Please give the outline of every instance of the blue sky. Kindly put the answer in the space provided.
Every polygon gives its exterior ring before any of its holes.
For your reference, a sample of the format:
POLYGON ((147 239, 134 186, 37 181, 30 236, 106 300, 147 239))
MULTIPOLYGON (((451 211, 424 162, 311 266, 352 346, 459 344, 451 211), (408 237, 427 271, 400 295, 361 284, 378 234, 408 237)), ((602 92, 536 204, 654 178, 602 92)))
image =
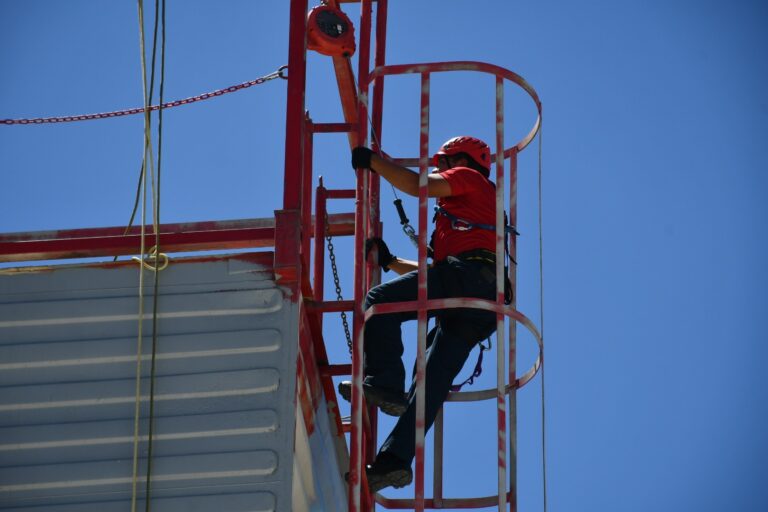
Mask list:
MULTIPOLYGON (((764 149, 768 134, 768 31, 768 3, 756 1, 478 2, 454 1, 390 2, 387 60, 389 64, 478 59, 521 73, 537 90, 543 103, 546 385, 548 497, 550 510, 587 511, 767 510, 765 475, 768 468, 768 392, 763 377, 768 351, 765 248, 768 188, 764 149)), ((116 110, 142 105, 136 2, 1 0, 0 5, 0 118, 68 115, 116 110)), ((236 93, 164 113, 162 222, 267 217, 282 206, 285 82, 275 81, 236 93)), ((142 152, 142 118, 133 117, 59 125, 0 127, 0 232, 124 225, 130 214, 142 152)), ((177 99, 237 84, 271 72, 287 62, 288 2, 168 2, 165 99, 177 99)), ((495 484, 493 407, 452 405, 447 412, 447 496, 492 494, 495 484)), ((430 149, 454 134, 473 133, 493 143, 493 84, 470 75, 434 80, 430 149)), ((536 192, 537 150, 535 142, 520 158, 520 310, 538 323, 536 192)), ((542 510, 539 377, 519 394, 520 510, 542 510)), ((418 145, 418 89, 415 81, 388 82, 382 145, 393 156, 415 156, 418 145)), ((317 123, 342 120, 330 59, 309 54, 307 107, 317 123)), ((330 188, 353 188, 345 138, 337 135, 317 135, 314 167, 330 188)), ((410 257, 416 253, 399 231, 389 187, 381 187, 385 237, 396 254, 410 257)), ((532 108, 509 87, 507 145, 512 145, 532 124, 532 108)), ((334 361, 346 361, 339 322, 329 318, 326 336, 334 361)), ((349 297, 350 241, 338 240, 344 289, 349 297)), ((531 340, 520 333, 521 371, 532 362, 531 340)), ((488 362, 479 389, 493 386, 493 368, 488 362)), ((416 201, 405 199, 411 220, 416 220, 416 201)), ((335 211, 353 211, 350 201, 332 205, 335 211)), ((355 20, 360 8, 347 3, 344 7, 355 20)))

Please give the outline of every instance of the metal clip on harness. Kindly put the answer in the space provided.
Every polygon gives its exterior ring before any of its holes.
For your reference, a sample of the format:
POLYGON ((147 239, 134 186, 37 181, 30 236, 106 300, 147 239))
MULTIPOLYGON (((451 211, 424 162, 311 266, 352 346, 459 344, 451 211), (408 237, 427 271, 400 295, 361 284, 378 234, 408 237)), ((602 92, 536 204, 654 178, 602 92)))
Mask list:
POLYGON ((418 240, 415 229, 410 224, 409 220, 406 215, 400 198, 394 199, 394 204, 397 210, 402 228, 403 232, 407 235, 414 245, 418 248, 418 240))

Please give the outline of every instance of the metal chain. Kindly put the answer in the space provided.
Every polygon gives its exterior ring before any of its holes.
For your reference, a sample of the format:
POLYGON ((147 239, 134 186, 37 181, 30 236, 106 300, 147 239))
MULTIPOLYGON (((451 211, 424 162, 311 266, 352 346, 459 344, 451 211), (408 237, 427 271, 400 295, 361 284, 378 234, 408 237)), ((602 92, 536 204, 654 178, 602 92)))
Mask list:
MULTIPOLYGON (((175 107, 188 104, 244 89, 267 82, 276 78, 287 79, 287 77, 284 73, 288 66, 281 66, 278 70, 262 77, 223 89, 218 90, 183 99, 147 107, 146 110, 153 111, 175 107)), ((0 124, 10 125, 39 124, 67 122, 90 120, 97 119, 117 117, 128 115, 137 114, 145 112, 145 107, 135 108, 103 113, 70 116, 39 118, 7 119, 0 119, 0 124)))
MULTIPOLYGON (((326 211, 324 215, 326 239, 328 248, 329 257, 331 264, 335 289, 337 296, 337 301, 342 301, 343 299, 338 272, 332 239, 329 229, 328 211, 326 211)), ((351 337, 346 312, 342 311, 340 314, 345 334, 347 344, 350 355, 352 355, 353 350, 351 337)))

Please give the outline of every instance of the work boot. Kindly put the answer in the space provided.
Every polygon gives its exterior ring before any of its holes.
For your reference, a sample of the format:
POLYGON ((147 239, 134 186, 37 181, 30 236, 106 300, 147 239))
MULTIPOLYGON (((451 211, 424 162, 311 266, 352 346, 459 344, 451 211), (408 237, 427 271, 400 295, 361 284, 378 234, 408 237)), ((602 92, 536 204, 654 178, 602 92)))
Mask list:
MULTIPOLYGON (((397 488, 402 488, 412 482, 413 474, 409 464, 397 457, 386 452, 380 452, 373 464, 367 465, 365 469, 367 478, 369 491, 373 493, 390 486, 397 488)), ((349 473, 345 473, 345 480, 349 482, 349 473)))
MULTIPOLYGON (((388 415, 399 417, 404 413, 407 407, 407 395, 363 382, 363 389, 366 401, 369 406, 374 406, 379 407, 382 412, 388 415)), ((342 381, 338 386, 339 393, 346 401, 351 402, 352 382, 348 381, 342 381)))
POLYGON ((397 488, 404 487, 412 482, 413 475, 410 464, 387 452, 380 452, 373 464, 366 466, 366 473, 368 481, 368 485, 370 493, 375 493, 384 488, 391 486, 397 488))

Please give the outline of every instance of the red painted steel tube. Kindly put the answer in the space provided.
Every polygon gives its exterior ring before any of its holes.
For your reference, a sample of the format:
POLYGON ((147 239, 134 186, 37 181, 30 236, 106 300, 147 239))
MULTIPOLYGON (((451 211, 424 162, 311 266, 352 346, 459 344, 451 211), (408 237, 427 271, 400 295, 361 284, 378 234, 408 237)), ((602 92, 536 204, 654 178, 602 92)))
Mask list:
MULTIPOLYGON (((386 49, 386 32, 388 5, 387 0, 378 0, 377 5, 376 30, 376 44, 374 62, 374 66, 377 68, 385 65, 386 49)), ((372 124, 377 141, 377 146, 382 144, 381 136, 382 132, 384 88, 384 82, 383 77, 375 78, 374 80, 372 111, 372 124)))
POLYGON ((298 302, 300 298, 298 288, 301 277, 301 259, 299 254, 301 242, 301 222, 299 209, 275 211, 275 259, 274 266, 275 280, 279 285, 288 287, 291 291, 289 296, 291 301, 298 302))
POLYGON ((326 189, 326 197, 329 199, 355 199, 356 190, 354 189, 326 189))
POLYGON ((444 430, 443 426, 444 412, 444 408, 440 408, 433 424, 433 496, 434 508, 441 508, 444 506, 443 499, 443 459, 444 447, 443 436, 444 430))
POLYGON ((313 127, 313 133, 336 133, 355 132, 359 129, 357 123, 316 123, 313 127))
POLYGON ((320 372, 321 376, 341 376, 350 375, 352 371, 352 364, 338 364, 330 365, 330 364, 320 368, 320 372))
MULTIPOLYGON (((313 264, 314 268, 313 285, 315 301, 322 302, 324 297, 325 240, 325 225, 324 220, 326 209, 326 202, 325 189, 323 185, 322 177, 320 177, 319 185, 316 190, 315 207, 315 219, 321 219, 314 226, 314 236, 315 240, 314 249, 314 260, 313 264)), ((322 328, 322 314, 318 319, 322 328)))
MULTIPOLYGON (((425 303, 426 310, 437 310, 457 308, 472 308, 485 310, 511 317, 522 324, 531 331, 535 338, 540 342, 540 336, 537 329, 531 320, 511 306, 483 299, 466 297, 460 298, 428 299, 425 303)), ((379 304, 372 306, 364 312, 364 320, 367 321, 372 315, 395 313, 407 311, 413 311, 415 306, 419 305, 417 301, 406 301, 402 302, 396 302, 379 304)), ((466 394, 462 392, 457 394, 460 395, 466 394)))
MULTIPOLYGON (((141 234, 133 235, 90 238, 0 242, 0 262, 15 262, 113 256, 139 254, 141 250, 141 234)), ((251 247, 273 247, 275 229, 272 227, 235 230, 219 230, 210 232, 176 233, 160 233, 160 244, 164 253, 228 249, 237 249, 251 247)), ((144 237, 145 248, 152 247, 156 243, 155 234, 147 233, 144 237)))
POLYGON ((283 193, 283 209, 275 212, 276 219, 275 238, 275 262, 274 267, 277 282, 292 289, 291 301, 297 301, 300 295, 296 292, 302 277, 302 269, 300 253, 302 244, 301 186, 304 169, 304 151, 306 63, 306 22, 307 0, 292 0, 290 8, 289 51, 288 65, 289 69, 286 112, 284 184, 283 193))
POLYGON ((301 236, 302 252, 304 259, 304 263, 309 269, 310 259, 310 239, 312 235, 311 226, 311 219, 313 168, 312 164, 313 158, 313 133, 312 128, 313 124, 310 118, 305 113, 304 130, 304 159, 303 170, 301 176, 301 192, 302 190, 301 203, 302 232, 301 236))
POLYGON ((430 82, 430 77, 429 73, 422 73, 421 78, 421 92, 419 190, 419 209, 418 218, 419 222, 418 273, 418 290, 417 327, 418 339, 416 380, 415 459, 415 511, 420 512, 424 511, 424 450, 425 428, 425 386, 427 311, 426 305, 428 297, 427 282, 427 244, 428 218, 427 214, 428 200, 427 185, 428 181, 430 82))
MULTIPOLYGON (((505 177, 503 152, 504 148, 504 112, 503 79, 497 75, 496 80, 496 178, 496 270, 497 304, 504 304, 504 264, 505 259, 504 242, 505 238, 504 205, 504 199, 505 177)), ((498 468, 497 472, 498 500, 497 505, 499 512, 506 510, 506 493, 507 451, 506 442, 507 436, 506 413, 506 393, 505 356, 503 342, 499 341, 496 345, 497 368, 497 440, 498 468)), ((501 314, 497 314, 497 340, 504 340, 504 318, 501 314)))
MULTIPOLYGON (((374 81, 371 115, 371 146, 376 152, 380 151, 382 143, 381 139, 383 112, 383 90, 384 82, 382 78, 374 81)), ((376 42, 374 60, 374 67, 385 65, 386 41, 386 23, 388 7, 387 0, 378 0, 376 14, 376 42)), ((368 236, 375 236, 379 237, 383 234, 380 219, 380 179, 378 175, 372 175, 369 193, 370 200, 371 224, 368 228, 368 236)), ((372 285, 380 283, 381 278, 381 269, 374 267, 368 283, 372 285)))
MULTIPOLYGON (((113 227, 58 230, 0 234, 0 262, 22 262, 27 261, 112 256, 138 254, 140 250, 140 227, 133 227, 124 235, 125 227, 113 227)), ((165 253, 252 248, 273 247, 275 243, 275 218, 163 224, 159 227, 161 248, 165 253)), ((350 235, 354 232, 353 214, 332 214, 329 219, 332 235, 350 235)), ((155 232, 147 232, 144 237, 147 247, 154 245, 155 232)))
MULTIPOLYGON (((468 498, 443 498, 442 503, 438 504, 437 500, 433 499, 425 499, 425 505, 427 508, 434 509, 442 508, 449 509, 466 509, 487 508, 495 505, 497 501, 497 496, 486 496, 488 497, 468 498)), ((376 497, 376 502, 380 504, 385 508, 390 509, 412 510, 415 506, 415 500, 411 499, 396 499, 386 498, 379 494, 376 497)))
POLYGON ((287 210, 300 208, 300 190, 299 186, 303 163, 303 159, 295 157, 304 154, 303 148, 304 140, 303 132, 304 128, 306 76, 306 23, 308 4, 308 0, 291 0, 290 15, 288 73, 286 116, 285 163, 285 177, 283 208, 287 210))
MULTIPOLYGON (((510 511, 514 512, 518 510, 517 494, 517 396, 516 385, 509 393, 510 455, 510 472, 509 476, 510 494, 510 511)), ((510 158, 510 208, 509 212, 511 225, 517 225, 518 220, 517 203, 517 149, 515 149, 510 158)), ((516 365, 517 367, 516 348, 517 337, 515 320, 511 319, 508 339, 509 361, 508 383, 517 382, 516 365)), ((511 306, 516 308, 517 286, 517 270, 516 265, 509 265, 509 277, 513 294, 511 306)), ((517 238, 511 235, 509 249, 512 260, 517 261, 517 238)))
MULTIPOLYGON (((370 215, 366 229, 366 237, 381 236, 382 228, 380 217, 380 177, 375 173, 369 173, 368 198, 369 202, 367 211, 370 215)), ((387 0, 378 0, 376 14, 376 47, 374 59, 374 67, 385 64, 387 0)), ((374 85, 373 105, 371 114, 373 119, 371 125, 373 144, 370 146, 377 150, 380 144, 381 124, 383 109, 383 80, 379 80, 374 85)), ((377 418, 378 412, 375 408, 370 411, 369 441, 365 447, 365 460, 374 460, 376 455, 378 422, 377 418)), ((366 265, 366 288, 368 289, 381 282, 381 269, 374 265, 366 265)), ((365 75, 361 76, 361 81, 367 93, 367 66, 365 66, 365 75)), ((366 30, 370 32, 370 23, 368 20, 364 25, 366 30)), ((360 122, 365 123, 369 117, 361 118, 360 122)), ((370 511, 376 506, 371 502, 370 511)), ((363 55, 361 53, 361 69, 363 55)), ((370 41, 370 36, 365 40, 370 41)), ((370 51, 369 45, 366 50, 370 51)))
MULTIPOLYGON (((432 299, 427 301, 426 306, 427 310, 433 310, 457 308, 476 308, 490 311, 510 317, 528 329, 534 337, 539 347, 539 355, 530 370, 522 377, 516 381, 516 385, 508 385, 507 389, 518 389, 529 382, 538 371, 541 364, 542 342, 541 336, 533 322, 510 305, 498 304, 497 302, 480 299, 462 298, 453 298, 449 299, 432 299)), ((418 303, 414 301, 380 304, 366 310, 364 319, 367 321, 372 315, 402 312, 414 310, 418 303)), ((448 398, 449 401, 469 401, 487 399, 495 397, 496 388, 474 392, 451 393, 448 398)))
MULTIPOLYGON (((487 73, 502 77, 515 83, 526 91, 533 100, 537 109, 538 117, 533 127, 527 135, 514 146, 520 151, 528 145, 539 130, 541 119, 541 103, 535 90, 519 75, 502 67, 486 63, 474 61, 452 61, 447 62, 393 65, 378 67, 371 71, 369 78, 369 82, 385 75, 441 72, 460 71, 474 71, 487 73)), ((506 154, 510 150, 504 150, 506 154)))
POLYGON ((353 300, 345 300, 341 301, 334 300, 330 301, 321 301, 307 304, 307 308, 313 312, 328 313, 335 313, 345 311, 353 311, 355 308, 355 304, 353 300))
MULTIPOLYGON (((350 439, 351 450, 350 459, 350 484, 349 507, 350 512, 362 511, 362 499, 361 482, 364 472, 362 396, 362 374, 364 333, 363 314, 362 306, 366 292, 365 263, 363 256, 364 230, 367 224, 367 195, 369 170, 357 169, 356 192, 354 255, 354 298, 356 307, 353 319, 353 329, 354 333, 352 361, 352 429, 350 439)), ((363 91, 363 87, 367 85, 367 76, 369 64, 370 32, 370 15, 371 7, 370 0, 364 0, 361 5, 360 30, 358 53, 359 63, 358 68, 359 74, 357 86, 356 119, 363 120, 367 119, 367 91, 363 91)), ((350 137, 350 143, 364 143, 367 139, 367 122, 359 122, 356 141, 350 137)), ((344 103, 342 99, 346 120, 350 121, 344 103)))

